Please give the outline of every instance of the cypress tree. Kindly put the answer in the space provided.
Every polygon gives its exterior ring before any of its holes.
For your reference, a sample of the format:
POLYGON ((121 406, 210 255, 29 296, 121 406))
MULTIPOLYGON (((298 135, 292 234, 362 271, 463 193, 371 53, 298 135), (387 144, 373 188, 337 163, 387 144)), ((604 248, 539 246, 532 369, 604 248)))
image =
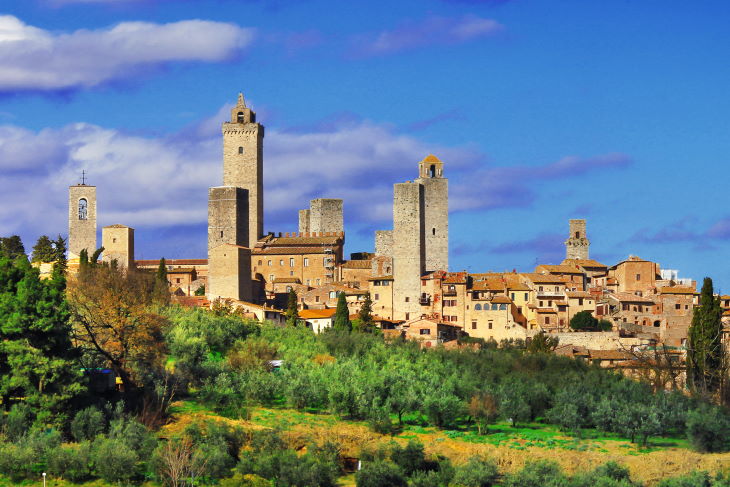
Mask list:
POLYGON ((352 324, 349 318, 349 311, 346 300, 346 296, 344 292, 340 292, 338 295, 337 305, 334 323, 333 325, 335 329, 340 330, 352 331, 352 324))
POLYGON ((723 311, 719 297, 715 297, 711 278, 705 277, 702 287, 699 306, 695 308, 691 325, 688 332, 687 351, 688 381, 692 389, 698 394, 710 394, 716 392, 719 388, 724 371, 724 351, 722 341, 722 324, 721 320, 723 311))
POLYGON ((365 294, 365 299, 361 308, 358 314, 358 318, 360 323, 361 330, 367 332, 371 332, 375 325, 372 314, 372 300, 369 292, 365 294))
POLYGON ((160 304, 168 304, 170 300, 170 295, 169 284, 167 274, 167 268, 165 259, 164 257, 160 259, 155 278, 154 291, 154 300, 160 304))
POLYGON ((288 294, 288 298, 287 309, 285 313, 286 322, 288 326, 297 326, 299 319, 297 303, 297 296, 296 292, 291 288, 288 294))

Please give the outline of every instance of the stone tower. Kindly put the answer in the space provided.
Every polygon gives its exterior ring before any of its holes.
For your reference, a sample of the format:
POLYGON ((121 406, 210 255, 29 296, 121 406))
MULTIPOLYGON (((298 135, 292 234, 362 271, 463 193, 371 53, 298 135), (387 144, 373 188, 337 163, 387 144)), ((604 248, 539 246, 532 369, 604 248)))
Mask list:
POLYGON ((248 220, 249 202, 247 190, 239 187, 224 186, 209 188, 208 225, 208 250, 209 256, 212 249, 224 244, 230 244, 245 247, 249 245, 249 229, 248 220))
POLYGON ((303 234, 310 232, 310 209, 304 209, 299 211, 299 233, 303 234))
POLYGON ((69 186, 69 220, 68 255, 69 260, 78 258, 81 251, 86 249, 89 255, 93 254, 97 248, 97 210, 96 187, 83 184, 69 186))
POLYGON ((115 261, 119 267, 128 268, 134 267, 134 229, 120 224, 108 226, 102 228, 102 245, 104 248, 102 261, 108 263, 115 261))
POLYGON ((263 235, 263 149, 264 127, 256 121, 256 114, 246 105, 243 95, 239 94, 237 105, 231 110, 231 122, 224 122, 222 126, 223 138, 223 185, 247 189, 248 205, 247 217, 248 221, 248 240, 244 245, 252 249, 263 235))
POLYGON ((580 259, 585 260, 589 259, 589 250, 590 242, 587 238, 586 231, 586 219, 570 219, 569 224, 570 229, 569 238, 565 241, 566 249, 566 259, 580 259))
POLYGON ((251 267, 251 252, 249 248, 231 244, 222 244, 209 251, 208 299, 213 300, 219 298, 246 301, 250 302, 252 298, 251 267))
POLYGON ((448 180, 443 177, 443 163, 435 155, 429 155, 419 163, 419 177, 416 181, 424 187, 424 222, 425 268, 429 271, 443 270, 448 272, 448 180))
MULTIPOLYGON (((429 155, 419 162, 419 177, 412 182, 394 184, 392 248, 393 286, 393 318, 398 319, 412 319, 420 317, 421 278, 424 273, 439 270, 448 271, 448 181, 443 174, 443 162, 433 155, 429 155)), ((386 233, 376 234, 378 247, 385 247, 386 233)))
POLYGON ((310 201, 309 225, 309 231, 318 233, 323 232, 335 232, 337 233, 344 232, 343 207, 343 199, 327 199, 321 198, 310 201))

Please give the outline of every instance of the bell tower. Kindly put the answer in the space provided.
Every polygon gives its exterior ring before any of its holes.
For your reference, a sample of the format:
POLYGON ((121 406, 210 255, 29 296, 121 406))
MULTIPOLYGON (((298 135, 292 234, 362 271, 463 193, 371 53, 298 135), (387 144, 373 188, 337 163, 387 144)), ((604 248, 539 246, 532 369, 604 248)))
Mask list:
POLYGON ((69 213, 68 218, 69 223, 68 256, 69 260, 78 258, 82 250, 86 249, 89 255, 93 254, 97 248, 97 211, 96 186, 90 186, 85 183, 86 177, 84 172, 81 184, 69 186, 69 213))
POLYGON ((571 219, 569 222, 569 238, 565 241, 566 249, 566 258, 570 259, 589 260, 589 250, 590 242, 587 238, 586 231, 586 219, 571 219))
POLYGON ((237 103, 231 111, 231 120, 222 124, 223 140, 223 186, 235 187, 245 189, 248 195, 248 241, 244 244, 252 249, 263 235, 263 149, 264 127, 256 121, 256 113, 247 106, 243 94, 239 94, 237 103))

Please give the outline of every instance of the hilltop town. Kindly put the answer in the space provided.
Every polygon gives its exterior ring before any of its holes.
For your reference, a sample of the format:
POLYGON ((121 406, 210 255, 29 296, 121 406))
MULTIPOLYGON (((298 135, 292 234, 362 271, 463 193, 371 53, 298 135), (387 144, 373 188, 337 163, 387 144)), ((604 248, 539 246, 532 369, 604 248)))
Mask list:
MULTIPOLYGON (((374 251, 353 252, 348 260, 344 255, 346 199, 312 199, 308 208, 298 211, 298 232, 264 232, 264 127, 240 94, 228 120, 222 124, 223 154, 222 186, 208 188, 208 256, 166 260, 168 277, 175 300, 186 305, 207 306, 217 300, 227 301, 252 318, 282 323, 288 295, 295 292, 301 320, 316 332, 332 326, 339 295, 344 293, 350 314, 357 314, 369 294, 376 323, 388 334, 419 340, 423 346, 455 345, 460 337, 480 338, 488 341, 529 341, 541 331, 559 339, 556 353, 587 358, 607 366, 631 366, 636 363, 637 352, 660 344, 677 357, 682 357, 694 308, 699 304, 696 280, 679 277, 676 271, 632 255, 617 263, 602 263, 591 259, 587 220, 575 219, 568 221, 565 259, 558 265, 539 264, 530 273, 506 272, 469 273, 449 269, 449 212, 448 163, 431 154, 413 164, 414 180, 394 183, 392 229, 374 232, 374 251), (570 326, 577 314, 588 312, 601 328, 587 329, 570 326)), ((72 267, 83 249, 96 250, 97 218, 96 187, 84 184, 69 187, 69 256, 72 267)), ((134 260, 134 229, 118 224, 102 228, 102 260, 126 267, 155 270, 159 260, 134 260)), ((721 296, 726 329, 730 323, 730 296, 721 296)))

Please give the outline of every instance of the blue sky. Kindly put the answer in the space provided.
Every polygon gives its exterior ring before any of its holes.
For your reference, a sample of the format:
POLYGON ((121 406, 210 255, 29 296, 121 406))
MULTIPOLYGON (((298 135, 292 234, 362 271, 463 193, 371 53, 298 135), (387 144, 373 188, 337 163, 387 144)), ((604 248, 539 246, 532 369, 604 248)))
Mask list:
POLYGON ((312 0, 29 0, 3 3, 0 20, 0 235, 20 233, 29 248, 40 233, 66 233, 66 191, 83 168, 98 187, 100 225, 123 223, 137 228, 137 258, 204 257, 207 188, 222 182, 220 125, 239 91, 243 91, 265 126, 266 231, 296 231, 296 210, 315 197, 344 197, 349 251, 373 250, 372 230, 391 228, 392 183, 416 177, 416 163, 431 151, 445 161, 451 192, 451 270, 531 270, 535 263, 562 261, 568 218, 587 218, 592 256, 610 265, 633 253, 679 270, 682 277, 712 276, 720 289, 730 290, 730 214, 725 166, 730 149, 730 70, 727 2, 491 0, 334 1, 312 0))

